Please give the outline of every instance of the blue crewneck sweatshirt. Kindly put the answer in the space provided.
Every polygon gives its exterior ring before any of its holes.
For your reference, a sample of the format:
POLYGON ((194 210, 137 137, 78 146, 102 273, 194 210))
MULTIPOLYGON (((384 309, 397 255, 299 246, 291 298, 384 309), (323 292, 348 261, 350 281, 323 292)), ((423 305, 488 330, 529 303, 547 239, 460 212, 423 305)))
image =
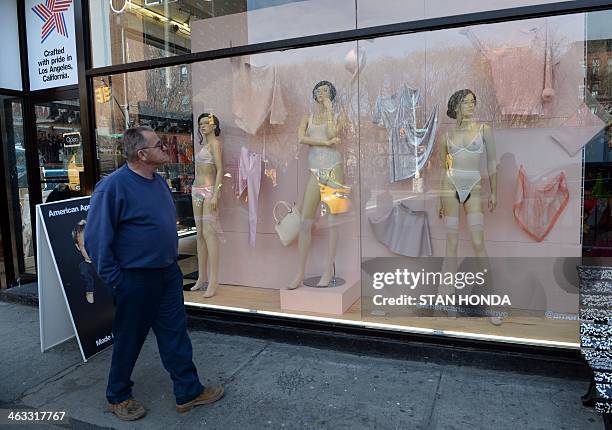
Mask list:
POLYGON ((116 171, 101 180, 96 186, 90 202, 85 233, 85 247, 96 267, 98 274, 107 285, 116 287, 121 280, 121 269, 161 268, 169 266, 177 260, 178 252, 178 237, 176 227, 176 212, 171 191, 162 177, 156 173, 152 179, 143 177, 133 171, 126 164, 116 171))

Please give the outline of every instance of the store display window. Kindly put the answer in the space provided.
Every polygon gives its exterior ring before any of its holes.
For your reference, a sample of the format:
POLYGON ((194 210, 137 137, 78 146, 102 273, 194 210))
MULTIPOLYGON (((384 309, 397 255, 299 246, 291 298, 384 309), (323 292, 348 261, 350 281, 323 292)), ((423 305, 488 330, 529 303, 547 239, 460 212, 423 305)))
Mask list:
MULTIPOLYGON (((479 25, 252 55, 97 78, 94 86, 108 86, 115 101, 96 105, 98 152, 106 174, 120 163, 118 140, 126 126, 150 125, 166 143, 173 162, 161 172, 178 199, 181 265, 185 278, 185 301, 188 306, 209 306, 388 329, 575 348, 578 344, 578 281, 575 267, 589 259, 604 265, 612 253, 608 243, 609 148, 611 112, 608 68, 610 54, 609 11, 479 25), (180 204, 189 212, 191 224, 182 226, 180 204)), ((192 50, 206 50, 207 39, 191 38, 192 50)))

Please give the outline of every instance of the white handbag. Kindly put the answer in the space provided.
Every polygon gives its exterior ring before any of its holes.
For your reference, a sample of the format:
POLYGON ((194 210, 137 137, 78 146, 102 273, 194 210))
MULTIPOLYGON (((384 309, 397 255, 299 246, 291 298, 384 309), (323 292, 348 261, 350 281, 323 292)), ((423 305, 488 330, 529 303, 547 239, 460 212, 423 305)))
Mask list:
POLYGON ((300 212, 294 203, 293 207, 288 203, 284 201, 278 201, 273 208, 273 215, 275 222, 275 229, 283 246, 287 246, 295 240, 299 233, 301 218, 300 212), (277 208, 281 205, 287 209, 287 213, 280 221, 277 215, 277 208))

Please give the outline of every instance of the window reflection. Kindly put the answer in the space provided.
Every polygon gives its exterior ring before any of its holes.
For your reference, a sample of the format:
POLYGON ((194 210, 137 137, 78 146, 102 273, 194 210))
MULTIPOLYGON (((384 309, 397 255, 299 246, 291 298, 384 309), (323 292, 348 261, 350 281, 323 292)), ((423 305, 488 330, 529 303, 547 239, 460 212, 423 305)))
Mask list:
POLYGON ((92 38, 93 61, 94 67, 126 63, 202 51, 311 35, 355 28, 355 0, 215 0, 205 1, 183 0, 162 0, 153 2, 142 0, 92 0, 89 7, 92 32, 96 37, 92 38))

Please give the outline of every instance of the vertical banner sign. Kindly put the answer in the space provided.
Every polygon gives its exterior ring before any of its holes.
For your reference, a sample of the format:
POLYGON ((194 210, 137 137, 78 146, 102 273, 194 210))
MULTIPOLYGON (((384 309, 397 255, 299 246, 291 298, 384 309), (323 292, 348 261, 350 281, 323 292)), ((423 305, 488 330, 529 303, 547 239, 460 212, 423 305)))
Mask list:
POLYGON ((74 5, 72 0, 25 0, 26 25, 27 31, 30 90, 38 90, 76 84, 78 83, 76 52, 74 5))
POLYGON ((84 232, 89 206, 89 196, 62 201, 37 205, 37 230, 38 274, 41 350, 44 351, 76 335, 84 361, 112 345, 112 325, 114 314, 113 298, 111 291, 98 276, 84 246, 84 232))

